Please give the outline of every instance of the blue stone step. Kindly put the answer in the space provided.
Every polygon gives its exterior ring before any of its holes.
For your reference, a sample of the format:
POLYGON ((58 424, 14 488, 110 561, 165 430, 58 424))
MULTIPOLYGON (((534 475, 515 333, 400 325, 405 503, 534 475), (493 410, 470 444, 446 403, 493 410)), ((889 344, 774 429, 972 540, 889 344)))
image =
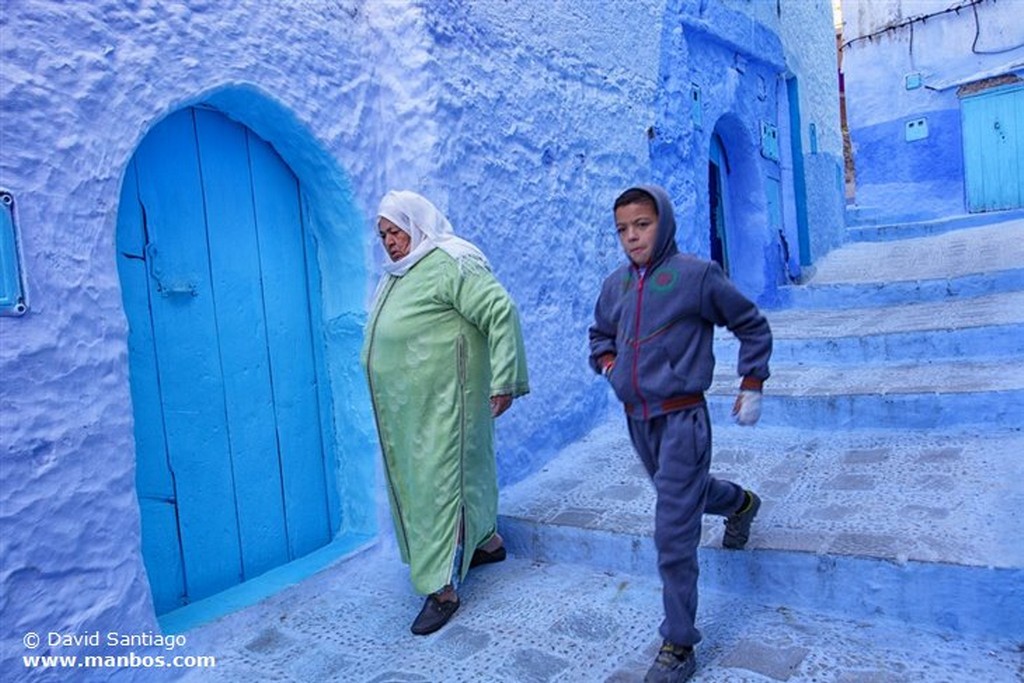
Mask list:
POLYGON ((864 242, 847 244, 831 252, 814 265, 813 273, 805 284, 780 288, 777 295, 780 308, 851 308, 937 301, 1024 289, 1024 218, 923 237, 884 242, 864 242))
MULTIPOLYGON (((856 366, 777 364, 772 370, 772 376, 765 386, 764 419, 767 424, 804 428, 860 429, 873 428, 929 429, 962 426, 1024 428, 1024 361, 1017 356, 1002 359, 866 364, 856 366)), ((727 418, 739 379, 720 363, 708 397, 713 416, 727 418)))
MULTIPOLYGON (((1024 557, 1024 516, 1006 513, 1024 504, 1024 434, 1010 430, 948 430, 935 432, 802 430, 771 427, 741 428, 716 420, 711 472, 757 491, 764 502, 746 551, 721 550, 721 518, 705 517, 701 552, 701 586, 795 609, 808 608, 849 618, 896 619, 910 626, 1021 640, 1024 631, 1024 557)), ((585 438, 564 450, 540 472, 503 490, 499 526, 513 555, 543 562, 574 563, 610 572, 656 573, 656 554, 653 543, 654 497, 652 487, 630 444, 622 417, 613 412, 585 438)))
POLYGON ((938 302, 955 298, 982 296, 1003 292, 1024 289, 1024 266, 1002 270, 968 274, 945 278, 881 282, 816 284, 781 287, 777 293, 778 308, 806 308, 829 309, 849 307, 884 306, 912 303, 938 302))
MULTIPOLYGON (((1024 356, 1024 289, 979 297, 946 299, 942 301, 871 308, 841 309, 794 309, 765 311, 773 332, 774 341, 772 364, 877 363, 888 361, 916 361, 923 362, 952 357, 991 357, 1024 356)), ((718 362, 729 367, 734 366, 739 346, 738 341, 723 328, 716 331, 715 352, 718 362)))
POLYGON ((876 216, 861 218, 847 214, 847 236, 850 241, 860 241, 877 242, 935 235, 966 228, 988 225, 993 223, 1024 218, 1024 210, 1016 210, 973 214, 930 220, 907 220, 884 222, 884 217, 876 216))

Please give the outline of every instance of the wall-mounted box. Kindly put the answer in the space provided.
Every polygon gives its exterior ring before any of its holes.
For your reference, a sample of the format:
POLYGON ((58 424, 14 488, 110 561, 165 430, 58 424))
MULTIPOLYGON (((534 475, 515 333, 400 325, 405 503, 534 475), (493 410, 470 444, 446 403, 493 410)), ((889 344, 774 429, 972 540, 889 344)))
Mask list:
POLYGON ((764 158, 778 162, 780 158, 779 154, 778 131, 776 126, 764 121, 760 121, 761 137, 761 154, 764 158))
POLYGON ((0 190, 0 315, 9 316, 20 316, 28 310, 24 290, 24 283, 22 275, 20 253, 14 211, 14 196, 6 191, 0 190))
POLYGON ((928 138, 928 133, 927 117, 916 118, 905 123, 905 140, 908 142, 928 138))
POLYGON ((923 81, 921 73, 917 72, 905 75, 905 90, 913 90, 922 87, 923 81))

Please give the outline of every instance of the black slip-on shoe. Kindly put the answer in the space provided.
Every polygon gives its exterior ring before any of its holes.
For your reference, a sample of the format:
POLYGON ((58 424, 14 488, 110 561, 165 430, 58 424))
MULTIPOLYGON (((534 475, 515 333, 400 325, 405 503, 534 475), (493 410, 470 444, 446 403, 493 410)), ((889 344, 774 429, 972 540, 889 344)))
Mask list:
POLYGON ((748 540, 752 523, 761 506, 761 500, 754 492, 747 490, 746 503, 742 509, 726 518, 722 546, 728 549, 741 549, 745 547, 748 540))
POLYGON ((471 559, 470 569, 481 565, 500 562, 506 560, 507 554, 504 544, 495 550, 489 552, 481 548, 475 550, 471 559))
POLYGON ((416 635, 426 635, 437 631, 448 622, 459 606, 459 600, 449 601, 439 601, 435 595, 428 595, 423 606, 411 627, 412 633, 416 635))

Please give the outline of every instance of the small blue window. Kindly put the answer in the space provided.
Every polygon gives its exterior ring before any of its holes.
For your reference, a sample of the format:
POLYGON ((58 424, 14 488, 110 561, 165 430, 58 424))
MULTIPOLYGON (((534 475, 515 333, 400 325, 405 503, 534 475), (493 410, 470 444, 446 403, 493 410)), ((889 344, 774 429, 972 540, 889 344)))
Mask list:
POLYGON ((17 237, 14 218, 14 196, 7 191, 0 191, 0 315, 11 316, 19 316, 27 312, 22 280, 17 237))
POLYGON ((928 126, 926 116, 905 122, 905 140, 909 142, 924 139, 928 137, 928 126))

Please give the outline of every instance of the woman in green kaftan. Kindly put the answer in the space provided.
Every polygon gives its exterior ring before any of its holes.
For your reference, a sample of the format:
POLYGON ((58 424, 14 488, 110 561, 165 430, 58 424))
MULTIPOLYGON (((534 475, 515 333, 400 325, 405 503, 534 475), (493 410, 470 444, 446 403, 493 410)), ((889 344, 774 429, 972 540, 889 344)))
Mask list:
POLYGON ((505 411, 514 399, 529 392, 523 341, 515 304, 491 271, 487 258, 474 245, 454 235, 450 223, 426 198, 411 192, 388 192, 378 210, 378 230, 388 257, 365 336, 362 357, 366 370, 383 455, 392 515, 403 561, 409 564, 412 583, 427 598, 411 629, 417 634, 431 633, 445 624, 458 607, 457 584, 472 566, 505 559, 505 549, 496 529, 498 493, 493 438, 493 419, 505 411))

